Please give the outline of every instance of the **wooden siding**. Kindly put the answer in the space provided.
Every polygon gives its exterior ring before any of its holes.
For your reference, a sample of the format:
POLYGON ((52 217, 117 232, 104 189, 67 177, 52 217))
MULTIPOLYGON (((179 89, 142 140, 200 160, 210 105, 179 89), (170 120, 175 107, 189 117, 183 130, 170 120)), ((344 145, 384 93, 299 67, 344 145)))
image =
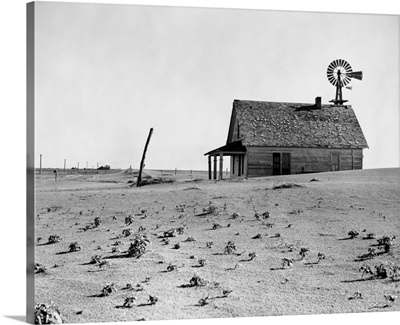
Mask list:
POLYGON ((254 177, 269 176, 273 175, 272 168, 272 157, 274 152, 285 153, 290 153, 291 157, 290 161, 291 169, 290 173, 293 174, 315 172, 328 172, 332 170, 332 154, 340 154, 340 163, 339 170, 343 170, 362 169, 362 160, 363 158, 362 149, 341 149, 319 148, 290 148, 268 147, 247 147, 246 161, 247 173, 245 169, 245 174, 249 177, 254 177))

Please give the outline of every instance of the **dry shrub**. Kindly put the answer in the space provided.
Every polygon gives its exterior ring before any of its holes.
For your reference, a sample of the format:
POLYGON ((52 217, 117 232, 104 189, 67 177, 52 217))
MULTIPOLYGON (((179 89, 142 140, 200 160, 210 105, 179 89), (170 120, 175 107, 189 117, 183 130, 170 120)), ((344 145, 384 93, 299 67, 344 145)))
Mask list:
POLYGON ((301 259, 304 259, 308 253, 309 249, 305 247, 302 247, 300 250, 299 254, 301 257, 301 259))
POLYGON ((155 296, 149 295, 148 302, 149 305, 155 305, 158 301, 158 297, 154 295, 155 296))
POLYGON ((35 272, 34 272, 35 274, 40 273, 46 273, 44 272, 48 269, 46 267, 41 265, 38 263, 36 263, 35 266, 35 272))
POLYGON ((175 229, 171 229, 169 230, 164 232, 163 235, 165 237, 176 237, 177 235, 177 230, 175 229))
POLYGON ((283 183, 285 184, 274 186, 273 188, 274 190, 279 189, 297 188, 301 188, 304 187, 304 186, 293 183, 283 183))
POLYGON ((223 297, 227 297, 230 293, 232 293, 233 290, 228 289, 224 289, 222 293, 223 295, 223 297))
POLYGON ((318 254, 318 263, 322 260, 326 259, 326 258, 325 254, 324 254, 320 252, 318 254))
POLYGON ((292 259, 284 258, 282 260, 282 267, 284 270, 285 266, 288 266, 289 267, 293 265, 293 261, 292 259))
POLYGON ((234 213, 233 213, 231 217, 232 219, 236 219, 240 217, 240 214, 236 212, 234 213))
POLYGON ((95 255, 91 257, 90 265, 91 264, 97 264, 101 262, 102 257, 99 255, 95 255))
POLYGON ((369 274, 373 275, 373 271, 372 270, 367 264, 363 264, 359 269, 360 273, 361 271, 362 273, 361 279, 364 275, 365 274, 369 274))
POLYGON ((198 287, 207 285, 207 281, 199 276, 198 275, 194 275, 190 280, 190 286, 194 286, 198 287))
POLYGON ((367 236, 363 238, 367 239, 375 239, 376 237, 377 236, 373 233, 369 233, 366 235, 367 236))
POLYGON ((132 308, 134 305, 134 300, 136 300, 136 298, 134 297, 127 297, 124 302, 123 305, 124 308, 132 308))
POLYGON ((248 261, 251 261, 257 256, 255 252, 251 252, 248 254, 249 258, 248 261))
POLYGON ((79 245, 77 241, 73 242, 69 245, 69 252, 74 252, 79 251, 81 250, 81 246, 79 245))
POLYGON ((132 230, 130 229, 124 229, 122 232, 122 236, 127 237, 131 235, 132 234, 132 230))
POLYGON ((99 227, 100 226, 102 222, 100 217, 96 217, 94 220, 95 227, 99 227))
POLYGON ((51 243, 56 243, 60 241, 61 241, 61 237, 57 235, 50 235, 48 239, 48 243, 53 244, 51 243))
POLYGON ((101 296, 107 296, 114 292, 118 292, 117 291, 115 284, 113 283, 110 284, 106 283, 106 285, 102 290, 101 296))
POLYGON ((208 304, 209 302, 209 295, 204 298, 201 298, 198 303, 200 306, 204 306, 208 304))
POLYGON ((197 240, 192 236, 188 237, 185 241, 186 242, 193 242, 197 240))
POLYGON ((262 214, 263 219, 268 219, 270 217, 270 213, 271 212, 267 211, 263 213, 262 214))
POLYGON ((386 264, 381 263, 381 264, 375 266, 375 272, 376 272, 375 276, 378 278, 384 279, 390 276, 392 272, 392 270, 390 266, 386 264))
POLYGON ((187 229, 187 227, 188 226, 184 225, 183 226, 176 228, 176 232, 180 235, 181 235, 183 234, 185 229, 187 229))
POLYGON ((34 324, 62 324, 62 319, 61 314, 59 310, 54 304, 55 303, 51 302, 50 305, 43 304, 39 304, 39 303, 35 305, 34 320, 34 324))
POLYGON ((388 294, 384 294, 384 297, 387 303, 386 307, 387 305, 388 307, 392 305, 398 297, 393 295, 388 294))
POLYGON ((126 217, 125 218, 125 223, 127 226, 131 225, 134 221, 134 217, 130 214, 126 217))
POLYGON ((179 269, 177 267, 177 265, 173 264, 169 264, 167 267, 167 272, 177 271, 175 270, 179 269))
POLYGON ((391 250, 393 246, 395 238, 395 236, 389 237, 391 236, 384 236, 378 239, 377 238, 378 244, 378 246, 383 249, 385 253, 389 253, 391 250))
POLYGON ((224 252, 224 253, 229 255, 233 253, 233 252, 237 250, 236 249, 235 245, 233 241, 229 241, 225 247, 224 252))
POLYGON ((352 230, 348 232, 348 234, 351 240, 352 239, 353 239, 359 236, 359 232, 354 230, 352 230))
POLYGON ((137 236, 131 244, 128 250, 128 256, 138 258, 146 252, 147 248, 147 247, 150 242, 145 235, 141 235, 143 236, 137 236))
POLYGON ((214 223, 212 229, 215 230, 221 228, 223 227, 219 224, 217 223, 214 223))
POLYGON ((206 259, 199 259, 198 262, 200 264, 198 265, 202 267, 206 265, 207 262, 206 259))

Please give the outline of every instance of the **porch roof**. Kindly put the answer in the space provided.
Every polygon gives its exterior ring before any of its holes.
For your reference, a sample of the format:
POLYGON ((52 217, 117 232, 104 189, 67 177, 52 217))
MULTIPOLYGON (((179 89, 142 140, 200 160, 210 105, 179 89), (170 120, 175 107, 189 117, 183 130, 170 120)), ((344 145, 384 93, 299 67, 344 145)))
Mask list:
POLYGON ((244 155, 246 152, 246 147, 242 145, 242 141, 240 140, 238 141, 232 142, 228 144, 208 152, 203 155, 207 155, 211 156, 216 155, 220 155, 221 153, 225 156, 236 155, 244 155))

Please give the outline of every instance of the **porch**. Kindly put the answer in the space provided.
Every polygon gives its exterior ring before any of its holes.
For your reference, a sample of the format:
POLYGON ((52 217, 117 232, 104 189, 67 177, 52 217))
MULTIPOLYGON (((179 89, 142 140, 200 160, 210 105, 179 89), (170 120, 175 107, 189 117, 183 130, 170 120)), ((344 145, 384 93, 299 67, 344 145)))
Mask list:
POLYGON ((223 179, 223 166, 224 156, 231 156, 230 177, 238 176, 242 176, 245 174, 244 161, 245 156, 246 152, 246 147, 243 146, 241 141, 236 141, 226 145, 213 150, 204 154, 206 156, 208 156, 208 178, 211 180, 223 179), (219 171, 217 168, 218 164, 219 166, 219 171), (218 157, 219 158, 219 165, 218 163, 218 157))

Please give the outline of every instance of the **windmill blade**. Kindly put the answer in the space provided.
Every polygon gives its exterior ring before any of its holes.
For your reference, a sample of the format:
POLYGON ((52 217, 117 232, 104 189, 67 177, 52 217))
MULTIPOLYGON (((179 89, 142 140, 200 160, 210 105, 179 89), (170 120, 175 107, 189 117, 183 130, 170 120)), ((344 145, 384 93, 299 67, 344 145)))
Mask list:
POLYGON ((331 84, 336 85, 337 81, 332 75, 328 75, 328 80, 329 80, 331 84))
POLYGON ((344 65, 343 66, 346 71, 346 73, 352 72, 352 69, 350 65, 347 61, 344 61, 344 65))
POLYGON ((347 85, 351 80, 351 78, 350 78, 345 75, 345 76, 342 81, 343 81, 343 85, 347 85))
POLYGON ((331 69, 332 71, 336 68, 337 64, 336 61, 333 61, 329 64, 328 69, 331 69))
POLYGON ((352 86, 347 86, 344 88, 351 90, 352 90, 352 86))
POLYGON ((354 78, 360 80, 362 80, 363 76, 363 75, 362 71, 359 71, 355 72, 351 72, 346 74, 346 76, 351 77, 349 78, 354 78))

